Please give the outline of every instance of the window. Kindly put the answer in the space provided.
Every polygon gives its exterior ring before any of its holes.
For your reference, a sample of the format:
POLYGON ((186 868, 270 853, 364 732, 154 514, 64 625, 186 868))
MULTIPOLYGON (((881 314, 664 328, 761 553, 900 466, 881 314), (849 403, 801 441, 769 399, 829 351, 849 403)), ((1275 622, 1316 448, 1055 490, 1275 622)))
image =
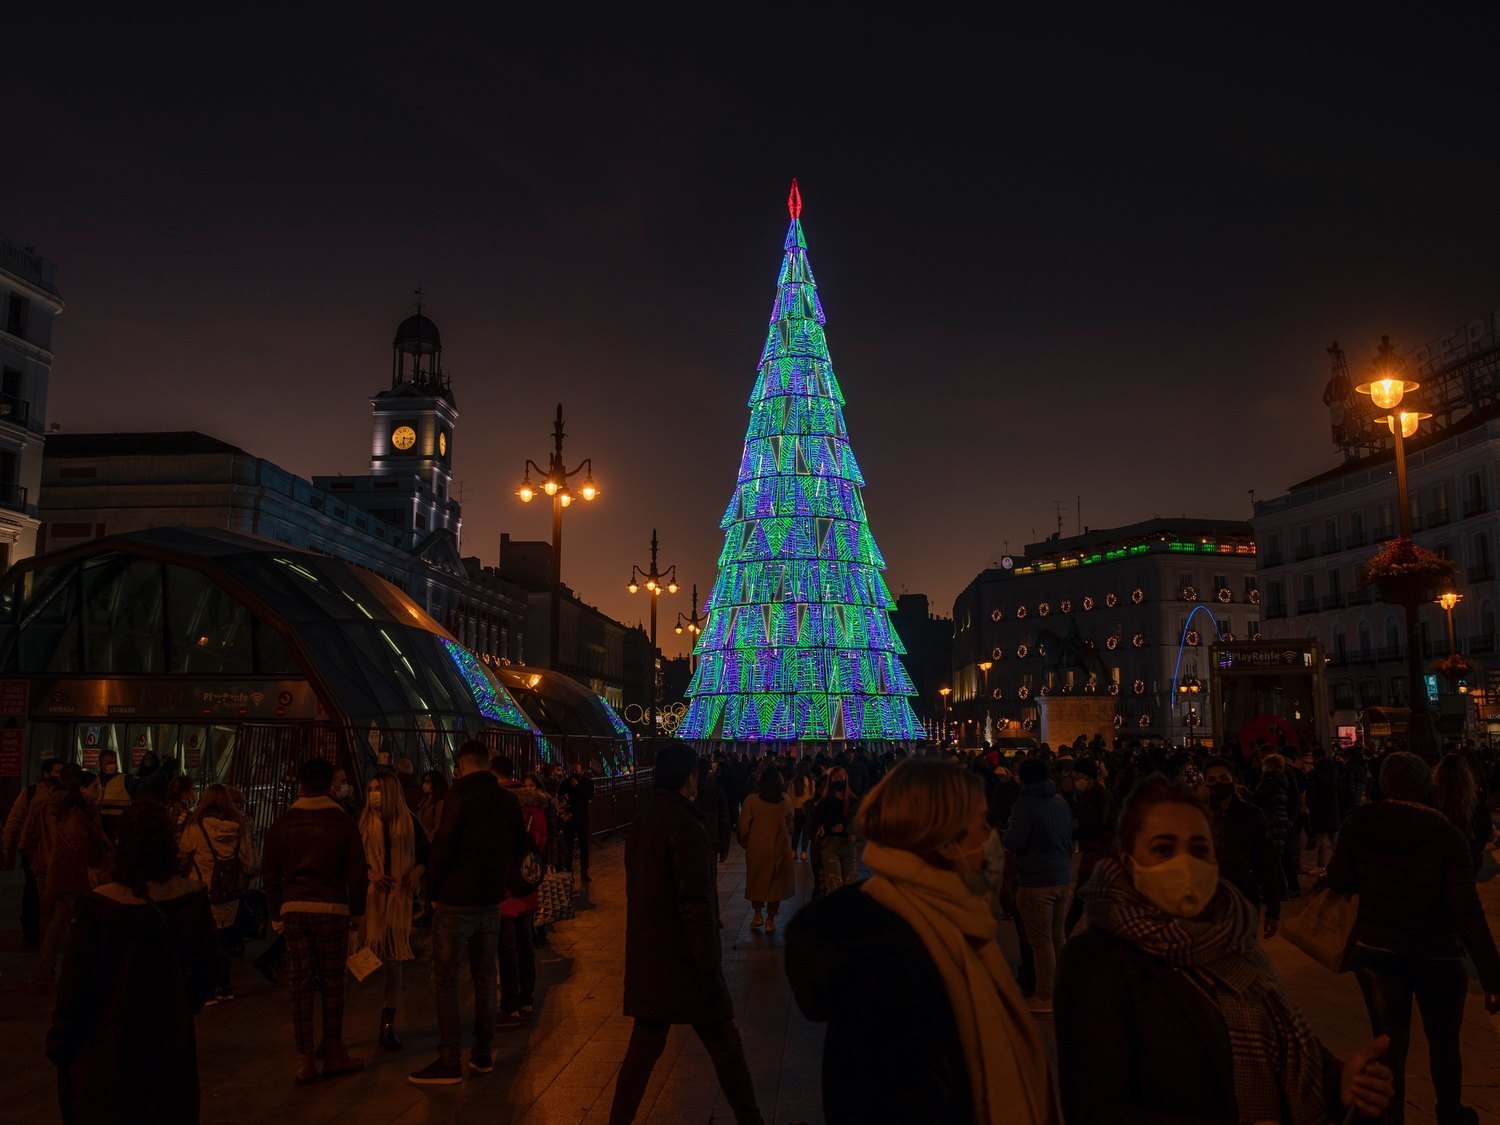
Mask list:
POLYGON ((1393 705, 1398 706, 1405 706, 1407 684, 1404 676, 1396 676, 1389 679, 1390 695, 1393 705))
POLYGON ((1347 651, 1345 633, 1342 627, 1334 626, 1331 636, 1331 646, 1333 658, 1341 663, 1345 660, 1347 651))
POLYGON ((1393 506, 1388 500, 1379 504, 1377 510, 1377 534, 1389 537, 1394 534, 1393 506))
POLYGON ((1302 576, 1302 599, 1305 601, 1316 599, 1316 589, 1315 576, 1311 574, 1306 574, 1302 576))
POLYGON ((1216 574, 1213 577, 1213 588, 1215 592, 1221 589, 1225 589, 1229 588, 1229 583, 1226 575, 1216 574))
POLYGON ((1285 605, 1284 583, 1279 579, 1268 583, 1267 594, 1268 592, 1267 602, 1270 607, 1279 608, 1285 605))
POLYGON ((1298 547, 1305 547, 1311 546, 1312 542, 1312 531, 1310 525, 1302 525, 1298 530, 1298 547))
POLYGON ((1395 617, 1387 617, 1385 624, 1385 643, 1388 648, 1394 649, 1399 647, 1400 643, 1400 636, 1398 626, 1395 617))
POLYGON ((1485 506, 1484 494, 1485 495, 1483 475, 1480 471, 1468 474, 1465 486, 1464 515, 1467 516, 1476 514, 1484 510, 1485 506))
POLYGON ((1268 533, 1265 538, 1264 542, 1266 561, 1266 565, 1280 565, 1282 560, 1281 553, 1281 542, 1279 533, 1268 533))
POLYGON ((1361 653, 1369 653, 1373 647, 1372 634, 1368 622, 1361 620, 1358 625, 1357 633, 1358 639, 1358 648, 1361 653))
POLYGON ((1349 520, 1349 527, 1351 536, 1362 536, 1364 532, 1364 514, 1361 510, 1350 513, 1349 520))
POLYGON ((1341 571, 1337 569, 1330 569, 1327 573, 1327 589, 1330 597, 1336 599, 1341 597, 1341 571))
POLYGON ((1347 710, 1355 708, 1355 696, 1354 685, 1347 681, 1338 681, 1333 684, 1333 700, 1335 708, 1347 710))
POLYGON ((1325 544, 1336 544, 1338 539, 1338 522, 1336 517, 1325 519, 1324 524, 1323 540, 1325 544))
POLYGON ((25 298, 15 294, 11 294, 9 300, 6 324, 6 331, 12 335, 24 339, 26 334, 29 312, 29 301, 25 298))

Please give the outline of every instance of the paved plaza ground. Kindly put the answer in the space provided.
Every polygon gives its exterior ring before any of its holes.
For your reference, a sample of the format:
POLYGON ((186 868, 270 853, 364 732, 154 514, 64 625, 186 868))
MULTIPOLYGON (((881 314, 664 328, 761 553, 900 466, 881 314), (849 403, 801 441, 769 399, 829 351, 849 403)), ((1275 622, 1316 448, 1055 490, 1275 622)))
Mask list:
MULTIPOLYGON (((381 998, 378 977, 351 987, 346 1026, 350 1048, 370 1061, 364 1073, 307 1088, 295 1086, 288 997, 285 987, 273 988, 243 961, 235 964, 236 1001, 205 1010, 198 1022, 204 1121, 210 1125, 276 1121, 359 1125, 462 1122, 589 1123, 605 1121, 631 1025, 621 1014, 624 908, 621 843, 612 838, 596 850, 593 881, 576 920, 557 927, 539 965, 538 1013, 533 1027, 498 1033, 495 1072, 454 1087, 412 1087, 405 1075, 434 1058, 436 1036, 429 968, 425 962, 408 971, 406 1010, 400 1020, 406 1049, 389 1055, 374 1046, 381 998)), ((819 1072, 822 1030, 798 1013, 783 972, 781 937, 750 930, 742 854, 737 848, 721 870, 726 970, 763 1113, 773 1123, 821 1122, 819 1072)), ((41 1052, 50 999, 23 985, 32 957, 18 950, 16 883, 10 875, 0 895, 0 1055, 4 1060, 0 1115, 9 1125, 57 1121, 53 1072, 41 1052)), ((664 1123, 732 1120, 703 1049, 688 1029, 675 1029, 647 1094, 639 1120, 664 1123)), ((1324 1042, 1341 1055, 1368 1041, 1364 1010, 1352 977, 1330 975, 1281 940, 1272 940, 1267 949, 1324 1042)), ((1464 1027, 1465 1097, 1488 1123, 1500 1121, 1500 1038, 1474 987, 1464 1027)), ((1434 1121, 1424 1048, 1418 1031, 1409 1072, 1409 1123, 1427 1125, 1434 1121)), ((1486 880, 1480 887, 1493 927, 1500 929, 1500 880, 1486 880)), ((812 884, 806 866, 799 869, 799 898, 786 906, 783 919, 805 900, 812 884)), ((1002 935, 1014 954, 1013 929, 1004 925, 1002 935)), ((899 1080, 898 1076, 870 1075, 871 1082, 899 1080)))

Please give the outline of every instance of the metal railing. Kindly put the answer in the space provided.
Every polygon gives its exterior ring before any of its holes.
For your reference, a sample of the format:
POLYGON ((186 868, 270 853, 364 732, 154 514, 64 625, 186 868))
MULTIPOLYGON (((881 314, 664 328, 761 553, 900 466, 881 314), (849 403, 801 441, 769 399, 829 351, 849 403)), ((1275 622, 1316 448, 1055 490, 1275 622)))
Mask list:
POLYGON ((1474 583, 1493 580, 1493 565, 1487 561, 1467 568, 1466 573, 1467 582, 1474 583))
POLYGON ((1406 652, 1405 645, 1383 645, 1378 648, 1378 659, 1383 662, 1401 660, 1405 658, 1406 652))
POLYGON ((1486 511, 1486 501, 1481 497, 1471 497, 1464 501, 1462 507, 1462 513, 1464 518, 1468 518, 1482 513, 1486 511))
POLYGON ((28 491, 26 487, 14 481, 0 481, 0 507, 23 512, 27 511, 28 491))
POLYGON ((1341 608, 1345 605, 1344 595, 1341 593, 1332 593, 1322 597, 1322 608, 1325 610, 1332 610, 1341 608))
POLYGON ((0 392, 0 418, 18 426, 25 427, 29 426, 29 401, 18 396, 0 392))
POLYGON ((1317 597, 1299 599, 1297 606, 1297 613, 1301 615, 1315 612, 1319 609, 1317 597))
POLYGON ((1309 542, 1305 544, 1299 544, 1294 551, 1294 556, 1297 561, 1304 561, 1312 558, 1317 554, 1315 546, 1309 542))
POLYGON ((1320 546, 1320 553, 1326 555, 1336 553, 1341 550, 1341 544, 1338 537, 1324 539, 1320 546))

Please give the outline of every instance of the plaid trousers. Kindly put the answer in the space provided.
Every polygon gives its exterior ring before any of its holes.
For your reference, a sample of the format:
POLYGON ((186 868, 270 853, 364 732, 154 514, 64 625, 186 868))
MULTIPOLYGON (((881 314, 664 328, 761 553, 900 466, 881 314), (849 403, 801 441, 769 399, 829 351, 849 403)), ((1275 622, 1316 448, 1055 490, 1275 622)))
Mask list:
POLYGON ((314 1022, 313 998, 315 977, 321 980, 323 1019, 323 1044, 342 1045, 342 1028, 345 998, 345 966, 349 943, 349 919, 348 915, 290 912, 283 915, 288 961, 288 972, 296 1046, 299 1054, 312 1055, 314 1022))

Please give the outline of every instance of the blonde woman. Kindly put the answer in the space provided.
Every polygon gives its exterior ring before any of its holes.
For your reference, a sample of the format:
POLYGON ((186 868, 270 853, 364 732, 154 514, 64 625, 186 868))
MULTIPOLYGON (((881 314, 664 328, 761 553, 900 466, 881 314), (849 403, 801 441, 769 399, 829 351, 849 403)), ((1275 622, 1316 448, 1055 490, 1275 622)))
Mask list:
POLYGON ((249 879, 258 861, 249 820, 236 806, 230 788, 223 784, 212 784, 205 787, 192 815, 180 832, 179 851, 188 859, 187 876, 194 878, 206 888, 219 938, 216 956, 216 994, 208 1003, 232 1000, 229 948, 230 932, 238 917, 241 897, 249 887, 249 879))
POLYGON ((380 1047, 390 1052, 402 1049, 393 1025, 401 999, 404 962, 414 959, 410 944, 414 899, 428 860, 428 839, 408 809, 398 776, 390 772, 379 772, 371 778, 358 822, 370 881, 361 943, 382 959, 384 994, 379 1036, 380 1047))
POLYGON ((811 1019, 829 1024, 823 1058, 823 1110, 830 1125, 877 1120, 1024 1125, 1059 1125, 1045 1047, 996 940, 996 923, 984 899, 968 888, 998 853, 979 775, 956 764, 924 758, 901 762, 866 795, 855 821, 866 842, 863 861, 874 875, 812 902, 795 916, 787 930, 785 967, 800 1009, 811 1019))
POLYGON ((781 775, 773 766, 761 772, 755 792, 744 800, 736 834, 746 853, 746 896, 753 906, 752 930, 764 925, 766 933, 774 933, 780 902, 794 895, 794 864, 791 845, 792 804, 785 795, 781 775))

